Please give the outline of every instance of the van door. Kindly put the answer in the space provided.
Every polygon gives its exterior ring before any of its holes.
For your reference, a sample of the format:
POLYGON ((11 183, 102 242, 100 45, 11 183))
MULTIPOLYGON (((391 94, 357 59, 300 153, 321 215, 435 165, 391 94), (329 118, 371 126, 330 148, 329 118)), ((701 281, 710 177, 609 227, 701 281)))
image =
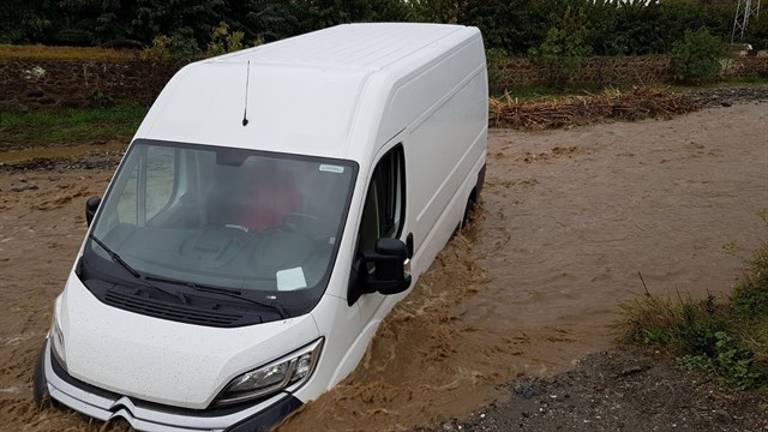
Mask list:
MULTIPOLYGON (((364 271, 372 271, 360 267, 360 258, 364 251, 373 250, 378 239, 383 238, 398 238, 412 246, 412 237, 409 233, 406 217, 406 195, 405 158, 402 144, 398 144, 384 154, 379 160, 372 175, 369 183, 357 239, 356 255, 353 275, 357 275, 364 271)), ((348 298, 358 303, 363 329, 368 324, 384 302, 386 296, 376 292, 372 293, 362 294, 361 278, 352 276, 348 298)))

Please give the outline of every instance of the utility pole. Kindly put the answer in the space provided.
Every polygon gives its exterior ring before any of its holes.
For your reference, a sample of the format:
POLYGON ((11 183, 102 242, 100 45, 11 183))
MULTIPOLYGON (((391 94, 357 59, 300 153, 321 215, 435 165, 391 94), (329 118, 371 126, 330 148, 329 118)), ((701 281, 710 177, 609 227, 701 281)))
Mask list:
POLYGON ((732 33, 731 43, 737 40, 743 40, 748 27, 750 18, 759 16, 761 3, 761 0, 738 0, 732 33))

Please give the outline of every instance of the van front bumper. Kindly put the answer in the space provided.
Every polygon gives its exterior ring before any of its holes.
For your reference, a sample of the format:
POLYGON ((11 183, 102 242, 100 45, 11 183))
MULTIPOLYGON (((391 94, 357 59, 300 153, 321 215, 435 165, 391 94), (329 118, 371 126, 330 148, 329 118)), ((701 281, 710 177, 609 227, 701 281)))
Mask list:
POLYGON ((136 400, 107 391, 82 382, 72 377, 52 358, 49 344, 47 340, 41 355, 41 378, 44 382, 35 384, 44 386, 52 399, 78 412, 102 421, 108 421, 121 418, 136 430, 150 432, 247 432, 267 430, 301 405, 302 401, 287 393, 280 393, 254 405, 232 409, 194 410, 174 407, 136 400))

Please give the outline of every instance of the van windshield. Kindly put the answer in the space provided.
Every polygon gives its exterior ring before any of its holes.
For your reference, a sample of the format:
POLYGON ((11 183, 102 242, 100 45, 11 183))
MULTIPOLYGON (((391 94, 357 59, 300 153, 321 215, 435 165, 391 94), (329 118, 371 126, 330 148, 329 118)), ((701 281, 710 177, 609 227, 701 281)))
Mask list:
MULTIPOLYGON (((357 168, 354 162, 208 146, 137 140, 127 154, 101 206, 92 234, 133 269, 148 276, 199 285, 244 291, 268 291, 270 299, 276 299, 278 294, 319 289, 322 295, 333 263, 347 211, 357 168)), ((85 252, 86 261, 96 253, 104 264, 111 257, 97 242, 88 241, 85 252)), ((119 268, 109 263, 120 274, 119 268)))

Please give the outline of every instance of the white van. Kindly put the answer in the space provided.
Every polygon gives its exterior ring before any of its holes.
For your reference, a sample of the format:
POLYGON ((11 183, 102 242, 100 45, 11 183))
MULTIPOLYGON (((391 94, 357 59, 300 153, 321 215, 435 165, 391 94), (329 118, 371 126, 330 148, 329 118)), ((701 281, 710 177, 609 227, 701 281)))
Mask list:
POLYGON ((35 372, 35 398, 47 397, 98 420, 123 418, 136 429, 150 431, 260 431, 334 386, 356 367, 382 319, 402 299, 460 225, 483 185, 487 130, 487 77, 483 42, 478 29, 466 26, 392 23, 343 25, 187 65, 172 78, 147 114, 102 199, 90 198, 85 209, 90 228, 62 294, 56 299, 52 325, 35 372))

